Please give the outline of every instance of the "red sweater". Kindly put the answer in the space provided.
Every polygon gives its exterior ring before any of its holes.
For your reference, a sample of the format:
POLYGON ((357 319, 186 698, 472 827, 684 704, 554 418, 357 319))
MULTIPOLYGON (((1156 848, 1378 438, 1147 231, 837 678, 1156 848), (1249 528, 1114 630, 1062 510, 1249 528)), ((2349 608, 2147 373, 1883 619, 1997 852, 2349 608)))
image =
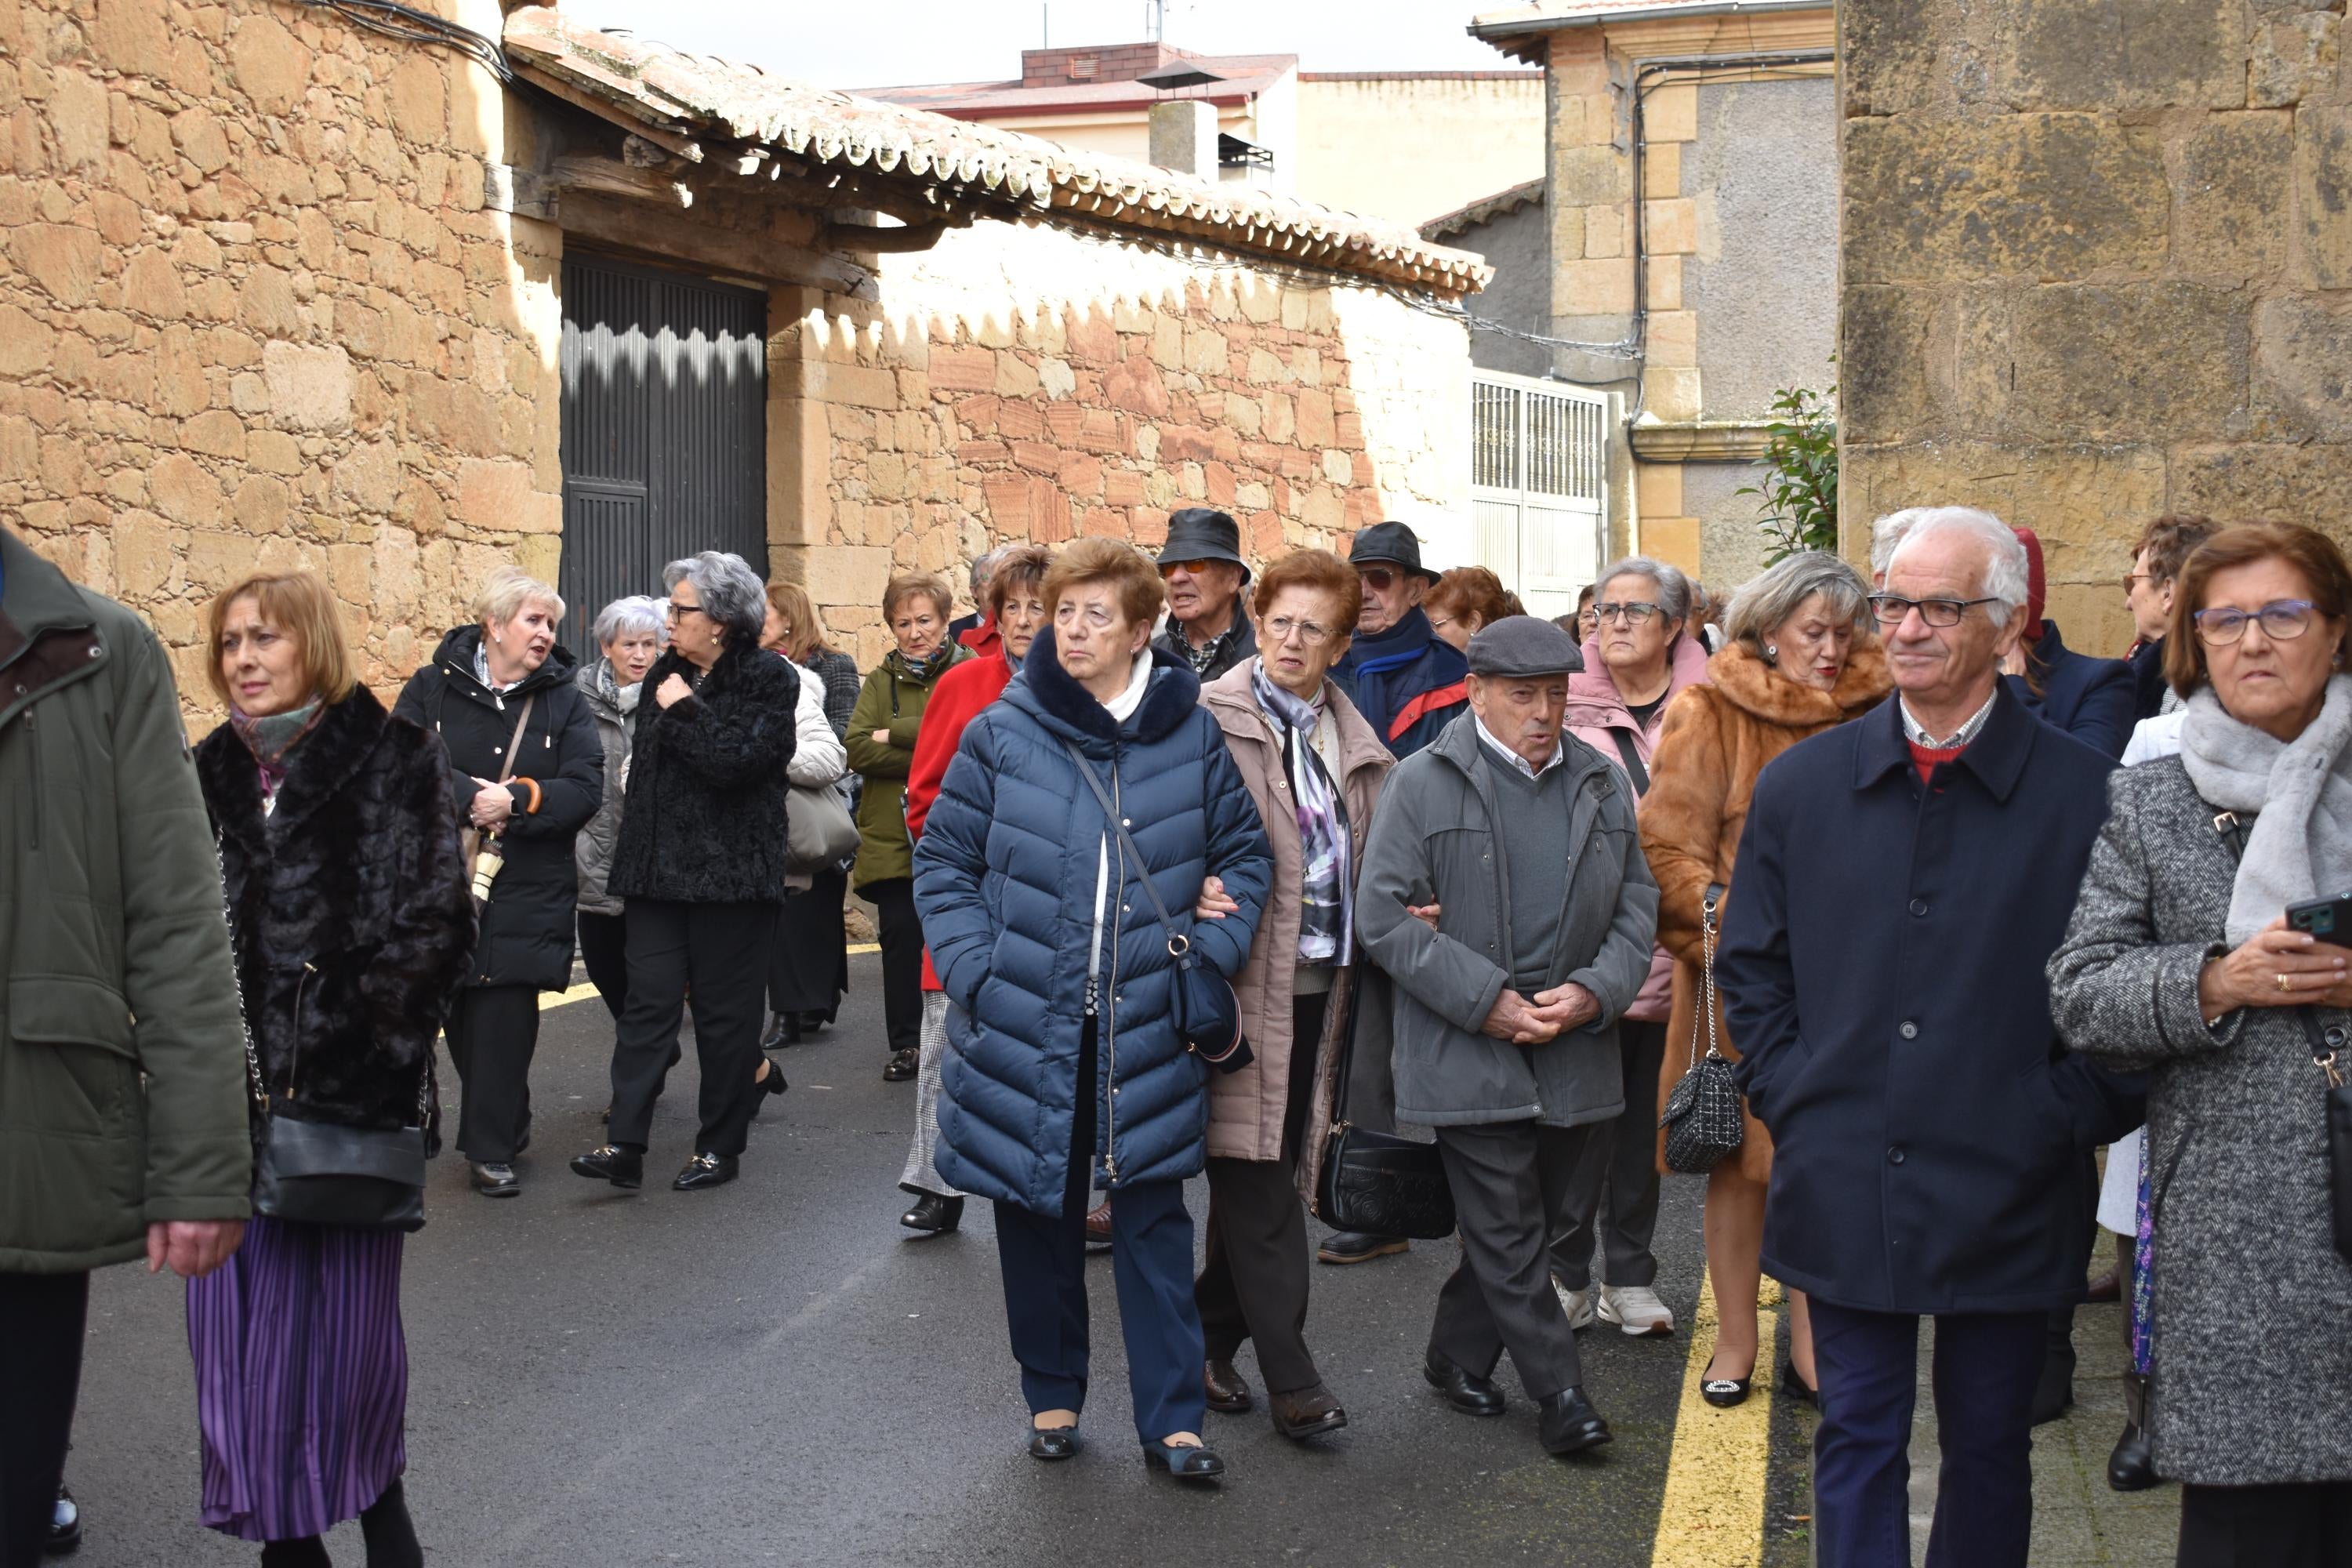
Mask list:
MULTIPOLYGON (((939 679, 923 710, 906 787, 906 818, 910 842, 919 840, 927 816, 969 721, 1004 690, 1013 673, 1002 652, 1001 640, 994 654, 977 657, 953 666, 939 679)), ((924 990, 942 989, 925 949, 922 983, 924 990)))

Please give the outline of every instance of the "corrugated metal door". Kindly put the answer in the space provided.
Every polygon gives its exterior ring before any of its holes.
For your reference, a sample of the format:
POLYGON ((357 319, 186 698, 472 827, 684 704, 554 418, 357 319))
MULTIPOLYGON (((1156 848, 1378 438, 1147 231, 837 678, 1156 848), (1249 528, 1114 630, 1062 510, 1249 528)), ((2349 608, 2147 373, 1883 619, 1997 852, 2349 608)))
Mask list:
POLYGON ((1477 563, 1486 566, 1519 595, 1530 614, 1547 617, 1573 611, 1576 594, 1600 568, 1607 487, 1606 398, 1598 393, 1539 380, 1484 370, 1473 372, 1472 493, 1477 563))
POLYGON ((589 627, 598 608, 624 594, 661 594, 660 570, 667 561, 707 549, 733 551, 766 574, 764 297, 758 292, 593 256, 570 256, 564 259, 560 452, 564 481, 564 530, 558 585, 569 606, 563 642, 583 659, 593 653, 589 627))

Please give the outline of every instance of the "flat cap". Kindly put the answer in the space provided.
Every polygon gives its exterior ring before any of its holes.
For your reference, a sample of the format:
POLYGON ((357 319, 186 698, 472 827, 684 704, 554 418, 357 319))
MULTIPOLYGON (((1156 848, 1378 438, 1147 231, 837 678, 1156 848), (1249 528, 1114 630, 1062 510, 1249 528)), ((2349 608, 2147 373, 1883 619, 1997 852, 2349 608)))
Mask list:
POLYGON ((1472 636, 1466 651, 1469 672, 1482 676, 1517 678, 1579 672, 1583 668, 1582 657, 1574 638, 1550 621, 1523 615, 1498 618, 1472 636))

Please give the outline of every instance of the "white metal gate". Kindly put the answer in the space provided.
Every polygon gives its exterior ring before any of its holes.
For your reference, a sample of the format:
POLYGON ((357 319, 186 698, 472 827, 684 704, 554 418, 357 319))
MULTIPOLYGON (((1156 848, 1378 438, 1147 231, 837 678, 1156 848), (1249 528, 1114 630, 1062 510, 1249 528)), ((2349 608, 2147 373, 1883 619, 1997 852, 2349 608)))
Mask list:
POLYGON ((1601 568, 1607 503, 1607 398, 1601 393, 1519 375, 1480 370, 1472 373, 1472 493, 1475 559, 1517 593, 1530 615, 1547 617, 1572 612, 1577 594, 1601 568))

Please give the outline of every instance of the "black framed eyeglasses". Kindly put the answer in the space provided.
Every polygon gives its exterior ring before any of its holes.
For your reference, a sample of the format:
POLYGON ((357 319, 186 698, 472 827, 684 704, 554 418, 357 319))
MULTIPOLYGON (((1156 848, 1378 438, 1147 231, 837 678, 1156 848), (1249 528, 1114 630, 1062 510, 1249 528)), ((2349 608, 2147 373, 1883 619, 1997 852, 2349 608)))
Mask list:
POLYGON ((683 605, 671 600, 666 603, 666 617, 672 621, 676 621, 687 616, 698 614, 708 616, 708 612, 701 606, 697 605, 683 605))
POLYGON ((1637 626, 1644 625, 1660 613, 1660 605, 1648 602, 1630 602, 1626 603, 1600 603, 1590 607, 1596 623, 1622 620, 1627 625, 1637 626))
POLYGON ((1963 600, 1946 598, 1914 599, 1889 594, 1872 595, 1868 600, 1874 619, 1881 625, 1893 626, 1901 625, 1914 609, 1917 611, 1929 627, 1947 628, 1958 626, 1969 607, 2001 602, 1995 597, 1988 596, 1963 600))
POLYGON ((2275 600, 2251 613, 2233 607, 2218 607, 2198 611, 2192 617, 2199 640, 2210 646, 2228 646, 2241 640, 2249 623, 2258 620, 2265 636, 2273 640, 2293 640, 2308 631, 2316 608, 2309 599, 2275 600))

